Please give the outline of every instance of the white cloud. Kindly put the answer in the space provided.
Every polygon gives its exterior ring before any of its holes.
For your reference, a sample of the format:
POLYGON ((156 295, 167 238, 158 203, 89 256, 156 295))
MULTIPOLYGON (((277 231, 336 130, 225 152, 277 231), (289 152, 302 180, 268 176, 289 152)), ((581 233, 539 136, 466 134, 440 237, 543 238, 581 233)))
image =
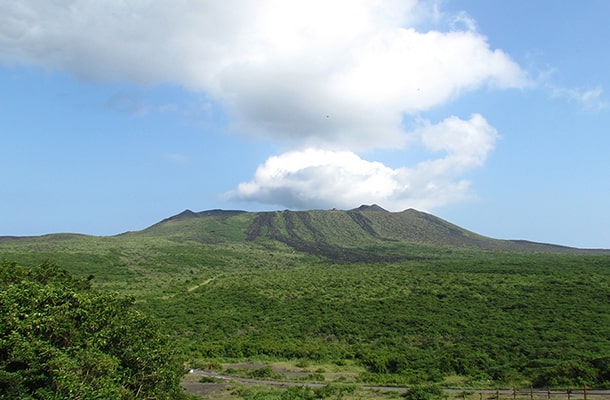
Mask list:
POLYGON ((521 70, 503 52, 490 50, 484 38, 472 32, 435 32, 421 33, 409 28, 393 27, 393 29, 380 29, 358 36, 357 41, 330 43, 321 40, 307 43, 314 48, 302 47, 285 57, 282 44, 272 48, 269 53, 259 55, 255 63, 239 63, 224 71, 219 77, 224 89, 221 93, 237 121, 236 128, 242 131, 291 142, 296 145, 319 146, 356 150, 403 146, 406 139, 401 123, 404 114, 416 114, 447 102, 467 90, 475 89, 485 84, 500 87, 522 87, 527 81, 521 70))
POLYGON ((390 195, 394 189, 396 172, 380 163, 365 161, 352 152, 314 149, 307 149, 302 151, 291 152, 270 158, 257 170, 253 181, 240 184, 236 192, 229 194, 229 198, 285 205, 292 208, 341 207, 359 199, 374 198, 379 197, 384 198, 390 195))
POLYGON ((400 125, 404 113, 415 113, 440 105, 465 91, 487 84, 503 87, 522 87, 527 80, 522 70, 502 51, 490 49, 485 37, 473 32, 417 32, 413 27, 419 14, 417 1, 316 0, 300 1, 177 1, 169 3, 143 0, 94 2, 82 0, 44 2, 24 0, 0 4, 0 57, 6 62, 24 62, 65 69, 85 77, 100 79, 129 79, 143 83, 176 82, 190 89, 205 91, 225 106, 237 129, 243 133, 287 141, 294 144, 322 146, 355 150, 403 145, 405 138, 400 125))
POLYGON ((469 121, 462 120, 454 116, 448 118, 441 123, 436 125, 428 124, 418 132, 424 146, 428 149, 436 152, 443 151, 447 153, 443 159, 430 161, 425 163, 441 163, 447 166, 441 169, 443 174, 451 172, 456 173, 475 167, 483 166, 489 152, 494 148, 498 135, 495 129, 479 114, 474 114, 469 121))
POLYGON ((608 108, 608 103, 603 94, 603 90, 600 86, 593 89, 585 90, 573 88, 563 88, 555 86, 551 88, 553 96, 558 97, 566 98, 579 104, 586 110, 593 111, 599 111, 608 108))
POLYGON ((250 182, 241 183, 236 190, 226 195, 228 199, 276 204, 298 209, 319 208, 352 208, 364 203, 376 203, 390 210, 396 211, 411 207, 427 210, 469 197, 469 181, 460 178, 461 174, 482 164, 495 144, 497 133, 481 115, 473 115, 470 120, 462 120, 456 117, 451 117, 436 125, 428 123, 413 133, 420 145, 433 152, 441 152, 442 157, 422 162, 412 167, 390 168, 379 162, 366 161, 350 151, 333 151, 310 148, 302 151, 289 152, 269 159, 257 169, 256 174, 250 182))
POLYGON ((477 24, 475 20, 469 15, 466 12, 462 11, 453 16, 450 23, 452 28, 455 30, 461 30, 460 28, 462 27, 469 31, 477 31, 477 24))
POLYGON ((577 104, 583 109, 589 111, 600 111, 606 109, 610 104, 604 95, 604 91, 601 86, 597 86, 591 89, 584 89, 580 87, 569 86, 557 83, 558 80, 559 70, 552 68, 540 71, 535 81, 554 98, 566 100, 577 104))
MULTIPOLYGON (((419 2, 415 0, 292 0, 157 1, 145 0, 121 1, 64 0, 51 2, 23 0, 0 2, 0 62, 33 64, 66 70, 88 79, 126 79, 145 84, 171 83, 204 93, 207 98, 222 106, 234 129, 242 134, 281 141, 295 151, 267 160, 251 183, 241 185, 237 192, 241 197, 282 204, 302 204, 299 199, 309 199, 313 205, 337 198, 346 203, 365 193, 401 207, 409 202, 425 209, 463 196, 469 184, 456 178, 454 173, 481 165, 493 144, 486 121, 480 116, 465 122, 452 117, 439 125, 422 128, 420 140, 433 151, 446 151, 446 156, 409 168, 392 169, 360 159, 356 153, 377 148, 405 148, 415 133, 403 130, 404 116, 413 116, 451 101, 464 92, 486 86, 497 88, 519 88, 528 85, 528 76, 504 51, 491 49, 485 37, 476 31, 476 22, 463 13, 455 15, 453 31, 418 31, 417 27, 436 23, 442 14, 438 2, 419 2), (294 171, 286 166, 305 155, 314 157, 294 171), (266 176, 272 173, 282 177, 274 184, 266 176), (306 148, 325 149, 301 151, 306 148)), ((117 106, 130 108, 133 104, 123 98, 117 106)))

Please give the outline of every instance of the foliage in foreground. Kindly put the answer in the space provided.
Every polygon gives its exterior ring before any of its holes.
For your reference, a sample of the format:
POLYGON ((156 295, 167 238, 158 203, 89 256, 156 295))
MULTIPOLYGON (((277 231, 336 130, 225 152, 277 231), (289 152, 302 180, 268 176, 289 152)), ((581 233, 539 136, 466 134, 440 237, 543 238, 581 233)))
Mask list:
POLYGON ((133 299, 93 290, 89 279, 75 279, 54 264, 45 263, 35 268, 25 268, 3 261, 0 265, 0 398, 41 399, 133 399, 140 398, 175 399, 186 398, 179 383, 184 370, 171 348, 168 338, 160 333, 159 327, 149 318, 133 308, 133 299))

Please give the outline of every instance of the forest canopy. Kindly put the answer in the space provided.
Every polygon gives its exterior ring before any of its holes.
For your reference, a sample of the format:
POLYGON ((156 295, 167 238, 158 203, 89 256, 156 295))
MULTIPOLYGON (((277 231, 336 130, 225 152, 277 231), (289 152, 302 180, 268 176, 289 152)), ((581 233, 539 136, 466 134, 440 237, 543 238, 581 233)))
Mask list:
POLYGON ((140 398, 173 399, 187 398, 180 384, 184 368, 168 337, 162 334, 156 322, 133 307, 134 298, 94 290, 91 285, 92 275, 87 279, 77 279, 53 263, 46 262, 34 268, 27 268, 5 261, 0 263, 0 398, 41 399, 90 399, 97 398, 132 399, 140 398))

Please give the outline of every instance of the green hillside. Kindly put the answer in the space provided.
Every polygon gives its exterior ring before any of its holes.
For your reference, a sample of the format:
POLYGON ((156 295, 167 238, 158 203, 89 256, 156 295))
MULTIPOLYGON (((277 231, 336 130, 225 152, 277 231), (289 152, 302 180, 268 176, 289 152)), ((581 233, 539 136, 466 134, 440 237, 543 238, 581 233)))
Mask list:
POLYGON ((108 237, 63 234, 24 238, 0 237, 0 258, 30 267, 50 259, 79 277, 94 275, 93 283, 96 288, 135 296, 137 307, 161 320, 165 329, 186 352, 192 365, 247 360, 276 363, 282 360, 350 366, 359 372, 348 376, 348 381, 382 384, 413 384, 427 381, 462 386, 524 385, 564 387, 569 385, 610 386, 610 253, 534 243, 497 240, 480 236, 431 215, 412 210, 392 214, 376 206, 364 206, 354 210, 251 212, 213 210, 197 213, 189 210, 139 231, 108 237))
POLYGON ((254 242, 277 241, 303 252, 327 257, 337 261, 363 261, 367 259, 400 258, 409 257, 408 250, 423 246, 441 246, 510 251, 593 252, 589 250, 575 249, 562 246, 522 241, 496 240, 473 233, 432 215, 412 209, 397 213, 389 212, 376 205, 363 206, 353 210, 282 211, 250 213, 238 211, 211 210, 198 213, 187 210, 133 235, 151 235, 181 241, 195 241, 209 243, 227 241, 247 241, 254 242))

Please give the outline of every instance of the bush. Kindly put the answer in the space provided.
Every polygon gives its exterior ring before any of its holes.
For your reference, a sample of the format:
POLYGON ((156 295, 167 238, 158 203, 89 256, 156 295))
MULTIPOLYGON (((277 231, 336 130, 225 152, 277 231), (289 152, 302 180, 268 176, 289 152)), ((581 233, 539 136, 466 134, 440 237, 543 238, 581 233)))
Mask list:
POLYGON ((355 392, 357 386, 351 385, 345 385, 329 384, 322 387, 318 388, 314 391, 316 398, 324 399, 332 396, 336 396, 336 398, 341 398, 345 394, 351 394, 355 392))
POLYGON ((437 386, 433 385, 419 385, 411 388, 406 391, 402 396, 409 400, 429 400, 438 399, 442 398, 443 393, 442 389, 437 386))
POLYGON ((284 376, 274 371, 271 366, 264 366, 264 367, 256 369, 251 370, 248 375, 252 378, 263 379, 280 380, 284 378, 284 376))
POLYGON ((162 335, 158 325, 152 320, 133 308, 134 298, 100 293, 92 289, 90 279, 74 279, 65 271, 52 263, 44 263, 35 268, 25 268, 3 261, 0 265, 0 372, 0 398, 45 399, 49 398, 78 399, 102 398, 125 399, 153 397, 159 399, 174 399, 187 398, 179 383, 185 370, 166 336, 162 335))

